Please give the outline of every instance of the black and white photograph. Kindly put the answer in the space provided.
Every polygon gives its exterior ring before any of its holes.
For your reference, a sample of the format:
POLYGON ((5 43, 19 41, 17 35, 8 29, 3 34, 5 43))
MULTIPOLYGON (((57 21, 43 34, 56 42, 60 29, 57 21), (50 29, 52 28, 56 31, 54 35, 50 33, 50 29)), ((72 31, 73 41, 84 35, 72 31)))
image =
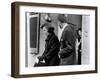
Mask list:
POLYGON ((13 16, 12 25, 12 33, 13 31, 12 38, 13 39, 12 46, 12 53, 12 76, 17 77, 22 77, 27 76, 25 77, 48 76, 61 75, 72 74, 91 73, 96 73, 97 71, 97 7, 89 6, 64 5, 50 4, 29 3, 23 3, 15 2, 12 6, 12 12, 13 16))
POLYGON ((80 65, 89 64, 89 28, 88 28, 90 21, 90 16, 88 15, 83 15, 65 14, 47 13, 42 13, 26 12, 25 17, 26 15, 26 28, 27 32, 26 43, 27 43, 26 48, 26 67, 32 67, 47 66, 51 66, 74 65, 80 65), (86 28, 84 29, 83 30, 84 34, 82 34, 82 27, 86 28), (84 43, 86 44, 82 44, 82 41, 86 42, 84 43))

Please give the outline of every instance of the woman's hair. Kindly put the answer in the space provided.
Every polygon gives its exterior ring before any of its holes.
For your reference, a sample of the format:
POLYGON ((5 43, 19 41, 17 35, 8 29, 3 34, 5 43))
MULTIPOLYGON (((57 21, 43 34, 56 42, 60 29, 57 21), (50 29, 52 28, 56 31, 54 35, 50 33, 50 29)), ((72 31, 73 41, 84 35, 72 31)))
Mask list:
POLYGON ((77 30, 77 34, 79 37, 79 31, 82 31, 82 28, 78 28, 77 30))
POLYGON ((45 27, 47 29, 48 33, 54 33, 54 28, 50 23, 46 23, 42 25, 41 28, 42 29, 45 27))

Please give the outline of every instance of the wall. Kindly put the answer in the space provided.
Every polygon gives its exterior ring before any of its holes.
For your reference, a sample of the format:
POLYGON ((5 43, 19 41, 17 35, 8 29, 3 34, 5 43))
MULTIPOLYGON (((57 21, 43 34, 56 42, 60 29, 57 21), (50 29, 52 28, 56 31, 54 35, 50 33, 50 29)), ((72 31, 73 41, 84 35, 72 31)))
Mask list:
MULTIPOLYGON (((10 75, 11 74, 10 71, 11 66, 10 62, 11 64, 10 58, 11 60, 11 2, 14 1, 16 0, 14 0, 1 0, 0 5, 0 11, 1 9, 0 14, 0 80, 100 80, 100 58, 99 59, 100 55, 100 54, 99 54, 98 55, 98 69, 99 67, 98 71, 99 73, 95 74, 85 74, 71 75, 57 76, 51 77, 47 77, 31 78, 23 78, 19 79, 11 78, 10 75)), ((70 4, 83 5, 94 6, 92 5, 96 6, 100 5, 100 0, 17 0, 15 1, 28 1, 33 2, 31 1, 35 2, 48 3, 63 4, 70 4)), ((98 17, 98 22, 100 22, 100 11, 99 10, 98 17)), ((98 32, 100 35, 100 23, 98 25, 98 32)), ((97 43, 100 44, 100 38, 99 36, 98 38, 98 40, 99 42, 97 43)), ((99 53, 100 53, 100 49, 99 49, 98 48, 98 53, 99 53)), ((100 45, 98 45, 99 47, 100 48, 100 46, 100 45)), ((99 8, 100 10, 100 7, 99 8)))
POLYGON ((82 51, 83 49, 82 54, 82 64, 89 64, 90 62, 89 61, 90 57, 89 56, 91 55, 87 53, 90 53, 89 45, 91 45, 89 43, 90 39, 89 35, 90 31, 89 32, 90 28, 90 16, 82 16, 82 24, 83 22, 82 27, 83 35, 82 33, 83 38, 82 36, 82 42, 85 44, 82 44, 82 49, 83 47, 82 51))

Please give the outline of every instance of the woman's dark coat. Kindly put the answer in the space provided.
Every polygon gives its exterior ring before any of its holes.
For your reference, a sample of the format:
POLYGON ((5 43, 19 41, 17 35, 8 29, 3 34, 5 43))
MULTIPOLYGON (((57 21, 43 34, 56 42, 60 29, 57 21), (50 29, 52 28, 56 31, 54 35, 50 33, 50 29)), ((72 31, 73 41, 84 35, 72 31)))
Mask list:
POLYGON ((59 47, 60 49, 60 44, 57 36, 53 33, 53 34, 47 36, 46 40, 45 41, 45 50, 42 56, 45 60, 47 65, 50 66, 59 65, 60 61, 59 56, 58 58, 59 47))

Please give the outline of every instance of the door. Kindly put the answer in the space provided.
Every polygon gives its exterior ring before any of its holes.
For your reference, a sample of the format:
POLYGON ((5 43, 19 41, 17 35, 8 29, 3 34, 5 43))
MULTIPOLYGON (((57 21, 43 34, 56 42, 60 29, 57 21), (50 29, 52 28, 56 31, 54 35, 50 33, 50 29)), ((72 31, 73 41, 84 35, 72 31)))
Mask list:
POLYGON ((26 32, 27 36, 26 41, 27 46, 26 50, 27 48, 26 57, 26 67, 33 67, 34 66, 35 58, 36 57, 35 54, 38 54, 38 36, 39 30, 38 32, 39 28, 38 30, 39 26, 39 14, 37 13, 28 12, 26 13, 27 19, 27 25, 26 29, 27 27, 26 32))

